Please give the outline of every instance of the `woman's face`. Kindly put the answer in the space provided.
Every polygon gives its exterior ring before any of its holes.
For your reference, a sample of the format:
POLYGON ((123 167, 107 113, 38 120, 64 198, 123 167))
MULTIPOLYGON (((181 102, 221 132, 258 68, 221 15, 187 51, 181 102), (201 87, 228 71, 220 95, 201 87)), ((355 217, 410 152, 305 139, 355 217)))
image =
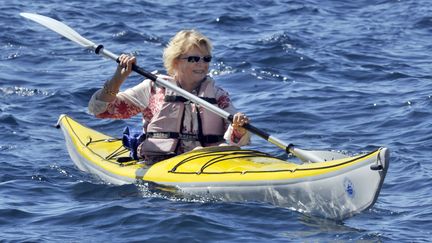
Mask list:
POLYGON ((199 82, 205 78, 209 70, 209 58, 210 54, 207 52, 196 47, 193 47, 192 49, 182 55, 176 60, 176 64, 175 66, 177 75, 177 79, 182 82, 195 83, 199 82), (199 56, 199 62, 197 60, 199 56))

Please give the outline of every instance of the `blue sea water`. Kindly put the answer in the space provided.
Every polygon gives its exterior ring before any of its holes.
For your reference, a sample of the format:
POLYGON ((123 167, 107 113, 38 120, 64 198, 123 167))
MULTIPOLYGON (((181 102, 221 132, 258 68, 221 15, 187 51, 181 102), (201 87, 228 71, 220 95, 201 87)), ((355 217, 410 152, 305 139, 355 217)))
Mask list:
MULTIPOLYGON (((429 156, 432 145, 432 36, 432 3, 428 0, 319 0, 161 1, 153 1, 14 0, 0 2, 0 242, 164 242, 327 242, 336 241, 397 242, 429 242, 432 237, 432 163, 429 156), (87 125, 117 137, 126 125, 139 127, 140 117, 120 121, 95 119, 87 111, 87 103, 90 97, 114 71, 116 63, 94 55, 51 31, 19 16, 19 12, 34 12, 55 18, 67 24, 87 38, 116 53, 132 53, 138 57, 139 65, 149 70, 163 70, 161 56, 163 48, 174 33, 183 28, 196 28, 213 39, 215 60, 211 66, 211 73, 219 85, 229 91, 238 109, 246 113, 254 125, 301 148, 338 150, 353 154, 369 151, 382 145, 391 149, 390 167, 380 195, 374 207, 361 214, 341 222, 312 217, 289 209, 256 203, 226 203, 187 199, 135 185, 115 186, 107 184, 77 169, 68 155, 61 132, 53 127, 59 115, 65 113, 87 125)), ((255 136, 250 147, 282 157, 285 152, 255 136)), ((134 75, 123 86, 132 86, 140 82, 141 77, 134 75)))

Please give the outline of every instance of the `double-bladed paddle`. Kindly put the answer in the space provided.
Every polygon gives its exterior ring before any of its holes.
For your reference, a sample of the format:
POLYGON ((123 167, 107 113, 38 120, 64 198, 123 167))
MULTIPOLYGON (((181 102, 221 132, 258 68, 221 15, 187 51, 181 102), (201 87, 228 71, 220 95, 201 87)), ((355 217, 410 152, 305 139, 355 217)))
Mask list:
MULTIPOLYGON (((20 13, 21 16, 36 22, 48 28, 70 40, 88 49, 94 50, 95 54, 100 54, 113 60, 119 62, 117 55, 105 49, 103 45, 99 45, 83 37, 70 27, 59 21, 42 15, 31 13, 20 13)), ((231 122, 233 121, 233 115, 225 111, 173 84, 167 81, 162 79, 138 66, 134 64, 132 70, 150 79, 160 86, 173 90, 182 96, 191 101, 202 106, 210 111, 231 122)), ((271 143, 283 149, 288 153, 291 153, 303 161, 316 162, 320 162, 324 160, 312 151, 308 151, 296 148, 292 144, 288 144, 252 125, 249 123, 244 125, 247 130, 257 135, 271 143)))

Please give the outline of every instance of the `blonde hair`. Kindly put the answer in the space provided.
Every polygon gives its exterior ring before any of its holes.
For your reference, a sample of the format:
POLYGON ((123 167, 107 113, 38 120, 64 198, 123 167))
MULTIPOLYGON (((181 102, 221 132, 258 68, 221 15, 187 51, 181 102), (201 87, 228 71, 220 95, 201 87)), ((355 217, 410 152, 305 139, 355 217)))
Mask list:
POLYGON ((204 52, 208 52, 209 55, 211 55, 212 47, 210 40, 205 36, 199 32, 195 30, 182 30, 177 33, 170 41, 164 50, 163 57, 164 65, 169 75, 175 75, 174 61, 178 58, 183 54, 187 52, 195 47, 199 49, 204 52))

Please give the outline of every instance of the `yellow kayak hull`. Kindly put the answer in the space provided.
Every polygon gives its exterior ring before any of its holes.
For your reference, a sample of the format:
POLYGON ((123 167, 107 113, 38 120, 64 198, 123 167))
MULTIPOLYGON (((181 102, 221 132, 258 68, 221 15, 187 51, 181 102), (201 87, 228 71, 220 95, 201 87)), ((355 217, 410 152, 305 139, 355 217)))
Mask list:
POLYGON ((150 182, 175 189, 187 195, 192 195, 228 201, 253 201, 270 203, 274 205, 293 208, 302 212, 327 218, 342 219, 352 216, 372 206, 377 199, 389 165, 389 152, 387 148, 381 148, 366 154, 350 157, 338 153, 325 151, 310 151, 322 157, 325 162, 296 164, 288 162, 261 152, 241 149, 229 146, 223 147, 213 147, 196 150, 162 161, 150 166, 138 161, 132 161, 124 163, 118 162, 119 158, 128 156, 129 152, 122 145, 122 141, 109 136, 82 125, 66 115, 61 115, 57 124, 62 130, 65 138, 68 151, 72 159, 79 169, 94 174, 106 182, 114 184, 125 184, 140 181, 150 182))

